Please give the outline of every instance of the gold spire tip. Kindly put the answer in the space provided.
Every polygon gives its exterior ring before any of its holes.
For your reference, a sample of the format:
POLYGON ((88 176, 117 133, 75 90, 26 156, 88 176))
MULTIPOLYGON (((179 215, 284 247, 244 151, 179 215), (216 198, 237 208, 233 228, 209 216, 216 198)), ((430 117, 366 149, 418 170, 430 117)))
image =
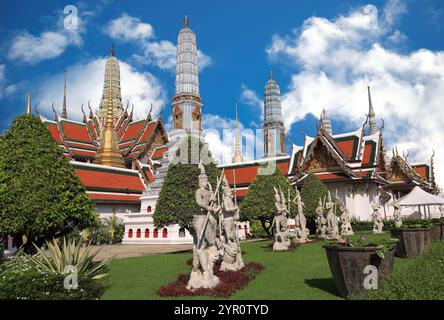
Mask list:
POLYGON ((30 115, 31 115, 31 92, 28 93, 27 102, 27 114, 30 115))
POLYGON ((185 15, 184 20, 184 27, 187 28, 189 23, 188 17, 189 16, 185 15))

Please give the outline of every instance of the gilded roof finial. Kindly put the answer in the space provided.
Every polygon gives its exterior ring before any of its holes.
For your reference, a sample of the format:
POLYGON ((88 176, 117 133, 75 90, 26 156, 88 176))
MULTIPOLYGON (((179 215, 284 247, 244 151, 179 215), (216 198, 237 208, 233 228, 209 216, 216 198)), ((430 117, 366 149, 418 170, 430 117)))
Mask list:
POLYGON ((113 65, 109 64, 109 81, 108 100, 107 113, 105 127, 101 137, 101 144, 96 156, 95 163, 99 164, 112 166, 117 167, 124 167, 124 163, 122 155, 119 149, 117 135, 115 131, 113 118, 113 105, 112 82, 112 66, 113 65))
POLYGON ((67 109, 66 92, 67 75, 67 71, 65 68, 64 73, 64 95, 63 100, 62 113, 62 117, 66 119, 67 119, 67 109))
POLYGON ((27 104, 27 114, 30 115, 31 115, 31 92, 28 93, 27 104))
POLYGON ((184 28, 188 28, 189 20, 188 21, 188 17, 189 16, 185 15, 184 20, 184 28))

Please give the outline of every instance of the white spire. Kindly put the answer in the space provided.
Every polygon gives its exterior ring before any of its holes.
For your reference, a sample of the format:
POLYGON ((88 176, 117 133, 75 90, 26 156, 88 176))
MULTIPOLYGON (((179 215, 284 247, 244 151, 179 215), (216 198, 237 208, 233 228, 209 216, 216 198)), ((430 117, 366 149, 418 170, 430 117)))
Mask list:
POLYGON ((369 109, 368 115, 369 121, 369 134, 371 135, 377 132, 377 127, 374 109, 373 109, 371 97, 370 86, 368 86, 368 91, 369 109))
POLYGON ((320 124, 323 129, 330 135, 332 135, 332 127, 330 118, 329 118, 325 109, 323 109, 323 110, 320 117, 320 124))
POLYGON ((232 161, 234 163, 244 162, 243 161, 240 145, 239 132, 238 117, 237 106, 237 102, 236 104, 236 113, 235 132, 235 151, 232 161))
POLYGON ((196 36, 192 30, 188 26, 189 21, 187 16, 185 16, 184 23, 184 28, 179 32, 177 46, 176 69, 176 95, 183 94, 190 94, 199 96, 199 80, 197 58, 196 36))
POLYGON ((189 131, 201 131, 201 110, 202 104, 199 93, 199 79, 197 57, 196 35, 189 27, 189 19, 185 15, 184 22, 184 27, 179 31, 177 45, 176 69, 175 90, 175 95, 173 98, 173 130, 177 129, 189 131))

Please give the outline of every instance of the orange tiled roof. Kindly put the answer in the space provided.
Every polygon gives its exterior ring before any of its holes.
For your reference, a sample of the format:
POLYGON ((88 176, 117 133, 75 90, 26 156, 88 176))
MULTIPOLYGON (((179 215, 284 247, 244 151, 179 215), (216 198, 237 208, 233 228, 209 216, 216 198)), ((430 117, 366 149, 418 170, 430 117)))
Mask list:
POLYGON ((151 159, 156 160, 161 159, 166 151, 168 151, 168 147, 164 146, 160 147, 159 147, 154 150, 151 156, 151 159))
POLYGON ((362 160, 362 164, 363 166, 372 165, 374 164, 376 156, 376 143, 372 141, 366 141, 365 143, 362 160))
POLYGON ((146 123, 144 119, 139 121, 130 123, 123 134, 121 139, 121 143, 134 140, 138 138, 146 123))
POLYGON ((71 164, 79 178, 88 191, 109 191, 131 193, 142 193, 146 188, 138 172, 134 170, 123 169, 99 165, 95 165, 72 161, 71 164))
POLYGON ((157 124, 157 121, 153 121, 146 124, 146 126, 145 130, 138 140, 138 143, 144 142, 148 140, 149 136, 150 138, 152 134, 153 133, 155 128, 157 124))
POLYGON ((430 170, 429 166, 425 164, 421 165, 414 165, 412 166, 414 170, 418 173, 423 180, 428 181, 429 181, 430 177, 430 173, 429 175, 430 170))
MULTIPOLYGON (((250 184, 256 178, 259 168, 260 162, 252 162, 250 163, 242 163, 226 165, 222 166, 225 168, 225 175, 229 184, 233 186, 235 181, 237 186, 246 186, 250 184)), ((286 176, 287 176, 290 157, 285 157, 285 158, 277 160, 277 166, 282 172, 286 176)))
POLYGON ((60 136, 58 128, 56 123, 47 122, 47 127, 51 135, 56 142, 62 142, 62 138, 60 136))
POLYGON ((85 124, 81 123, 73 122, 63 119, 61 121, 60 119, 60 124, 62 131, 63 135, 65 136, 67 140, 81 142, 86 142, 92 144, 93 144, 92 140, 89 134, 85 124))

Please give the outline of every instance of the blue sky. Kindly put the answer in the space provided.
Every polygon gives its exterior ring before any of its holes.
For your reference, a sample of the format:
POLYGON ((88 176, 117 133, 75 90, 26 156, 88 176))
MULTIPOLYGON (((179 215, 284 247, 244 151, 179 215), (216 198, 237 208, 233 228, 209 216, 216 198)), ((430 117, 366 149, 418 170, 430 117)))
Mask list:
MULTIPOLYGON (((190 17, 190 27, 196 32, 198 47, 202 52, 200 82, 205 115, 204 124, 207 128, 233 127, 234 101, 239 102, 239 116, 243 129, 261 127, 261 100, 270 69, 281 87, 285 124, 291 141, 297 145, 303 142, 302 132, 313 136, 316 131, 315 121, 324 107, 332 118, 334 134, 357 129, 365 119, 367 108, 366 86, 371 84, 376 114, 385 120, 385 142, 389 148, 396 145, 402 150, 410 150, 411 161, 426 161, 435 147, 438 160, 444 161, 444 151, 438 147, 443 121, 436 116, 444 101, 439 94, 444 86, 443 30, 444 2, 439 0, 334 1, 330 0, 306 1, 203 1, 102 1, 67 2, 61 1, 14 1, 1 3, 0 46, 0 131, 6 130, 14 117, 24 111, 27 91, 33 92, 33 104, 39 103, 38 109, 45 117, 52 118, 51 101, 60 109, 63 90, 63 69, 68 68, 68 112, 74 119, 81 120, 80 104, 90 101, 93 109, 98 106, 103 80, 103 61, 113 40, 121 65, 123 94, 135 104, 137 117, 143 117, 150 103, 154 103, 154 114, 161 114, 166 124, 171 114, 171 99, 174 92, 174 47, 185 13, 190 17), (68 3, 77 6, 81 27, 74 32, 63 29, 63 9, 68 3)), ((215 148, 228 148, 220 139, 212 140, 215 148)))

